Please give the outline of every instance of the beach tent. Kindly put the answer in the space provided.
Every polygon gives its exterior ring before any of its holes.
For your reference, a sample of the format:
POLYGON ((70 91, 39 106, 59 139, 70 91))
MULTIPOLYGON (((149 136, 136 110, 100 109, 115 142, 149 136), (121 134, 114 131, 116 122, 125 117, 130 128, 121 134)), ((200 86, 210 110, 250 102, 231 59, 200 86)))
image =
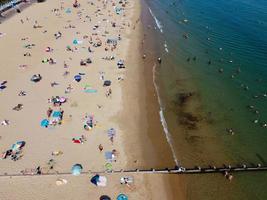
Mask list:
POLYGON ((98 175, 93 176, 90 181, 92 181, 90 182, 97 186, 102 186, 102 187, 106 186, 107 182, 107 178, 105 176, 101 176, 97 174, 98 175))
POLYGON ((97 186, 97 182, 99 181, 99 177, 101 177, 97 174, 98 175, 93 176, 90 181, 92 181, 90 182, 97 186))
POLYGON ((43 119, 40 124, 42 128, 43 127, 46 127, 47 128, 49 124, 49 121, 47 119, 43 119))
POLYGON ((109 80, 105 80, 103 86, 105 87, 106 86, 110 86, 111 85, 111 81, 109 80))
POLYGON ((117 39, 107 39, 107 43, 110 44, 117 45, 117 39))
POLYGON ((76 176, 81 174, 83 168, 81 164, 75 164, 74 166, 73 164, 72 170, 71 168, 72 174, 76 176))
POLYGON ((102 195, 100 198, 100 200, 111 200, 111 198, 110 197, 106 195, 102 195))
POLYGON ((75 81, 80 82, 82 78, 81 75, 75 75, 74 78, 75 81))
POLYGON ((117 63, 117 65, 119 69, 124 68, 125 68, 124 61, 123 60, 119 60, 117 63))
POLYGON ((20 141, 16 142, 16 143, 12 145, 11 149, 13 150, 11 151, 18 151, 24 147, 26 143, 25 141, 20 141))
POLYGON ((33 75, 31 79, 31 81, 35 82, 39 82, 42 78, 41 76, 37 75, 33 75))
POLYGON ((117 198, 117 200, 128 200, 128 197, 124 194, 119 194, 117 198))
POLYGON ((115 10, 116 14, 120 15, 119 14, 121 13, 122 9, 123 8, 115 7, 115 10))

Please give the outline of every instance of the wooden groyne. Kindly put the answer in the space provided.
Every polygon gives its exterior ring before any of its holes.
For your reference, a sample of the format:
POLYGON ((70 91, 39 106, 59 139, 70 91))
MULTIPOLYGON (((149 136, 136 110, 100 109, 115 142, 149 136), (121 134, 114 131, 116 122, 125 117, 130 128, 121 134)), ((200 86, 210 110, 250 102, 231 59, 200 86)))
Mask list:
MULTIPOLYGON (((227 172, 229 173, 246 172, 258 172, 267 171, 267 166, 261 166, 259 163, 258 165, 250 166, 242 165, 244 166, 239 166, 231 167, 233 166, 214 167, 216 166, 201 168, 202 167, 188 168, 178 167, 172 168, 156 169, 150 168, 152 169, 135 169, 125 170, 121 169, 121 170, 99 171, 90 171, 92 170, 82 172, 81 174, 85 175, 100 174, 175 174, 179 175, 186 174, 202 174, 215 173, 219 173, 223 174, 227 172)), ((49 173, 43 173, 39 174, 35 173, 27 174, 23 173, 13 174, 0 174, 0 178, 3 177, 22 177, 43 176, 65 176, 72 175, 72 173, 70 172, 53 172, 49 173)))

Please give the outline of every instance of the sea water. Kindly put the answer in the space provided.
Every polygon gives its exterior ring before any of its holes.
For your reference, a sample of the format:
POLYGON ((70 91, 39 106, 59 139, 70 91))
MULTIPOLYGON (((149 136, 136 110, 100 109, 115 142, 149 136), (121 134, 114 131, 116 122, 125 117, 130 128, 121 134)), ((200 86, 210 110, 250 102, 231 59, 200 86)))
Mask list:
MULTIPOLYGON (((156 30, 163 62, 157 69, 157 83, 161 101, 161 118, 170 144, 174 154, 174 158, 182 165, 190 167, 197 165, 203 166, 228 164, 233 165, 259 163, 263 165, 267 165, 267 128, 265 124, 267 120, 267 1, 261 0, 164 0, 146 0, 150 13, 154 20, 154 26, 156 30), (186 95, 191 94, 188 108, 179 108, 182 94, 186 95)), ((267 173, 237 174, 230 184, 220 175, 197 176, 186 178, 187 190, 187 198, 192 199, 267 199, 264 189, 267 185, 267 173)))

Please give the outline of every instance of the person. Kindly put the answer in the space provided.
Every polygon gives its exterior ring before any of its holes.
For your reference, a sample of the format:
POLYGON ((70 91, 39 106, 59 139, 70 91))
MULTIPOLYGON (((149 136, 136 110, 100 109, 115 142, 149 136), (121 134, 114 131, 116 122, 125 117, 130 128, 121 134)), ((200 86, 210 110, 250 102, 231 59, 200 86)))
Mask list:
POLYGON ((9 120, 6 120, 6 119, 2 121, 1 124, 2 125, 6 126, 10 124, 9 120))
POLYGON ((64 68, 68 68, 69 67, 67 63, 64 61, 64 68))
POLYGON ((104 151, 103 150, 103 147, 100 143, 98 147, 100 152, 104 151))
POLYGON ((47 111, 47 116, 49 119, 51 115, 53 111, 53 110, 49 107, 47 111))
POLYGON ((41 167, 39 165, 36 169, 36 173, 37 175, 41 175, 42 174, 41 169, 41 167))
POLYGON ((162 61, 160 57, 157 58, 159 59, 157 59, 159 64, 161 64, 162 61))
POLYGON ((110 140, 113 146, 114 139, 113 135, 112 137, 111 135, 110 140))

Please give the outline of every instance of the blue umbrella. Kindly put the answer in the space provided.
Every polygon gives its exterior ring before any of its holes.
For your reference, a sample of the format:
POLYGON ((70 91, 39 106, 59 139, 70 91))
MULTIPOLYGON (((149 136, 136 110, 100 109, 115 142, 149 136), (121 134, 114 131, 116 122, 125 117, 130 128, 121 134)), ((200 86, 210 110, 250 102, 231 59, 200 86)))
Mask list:
POLYGON ((119 194, 117 198, 117 200, 128 200, 128 197, 124 194, 119 194))
POLYGON ((80 82, 82 78, 81 75, 75 75, 74 77, 75 81, 80 82))
POLYGON ((74 166, 73 164, 72 170, 71 168, 72 174, 76 176, 76 175, 80 175, 82 171, 83 168, 81 164, 75 164, 74 166))
POLYGON ((47 127, 49 125, 49 121, 47 119, 43 119, 40 124, 41 124, 41 127, 47 127))
POLYGON ((76 39, 74 39, 73 42, 73 44, 77 45, 78 44, 78 40, 76 39))

